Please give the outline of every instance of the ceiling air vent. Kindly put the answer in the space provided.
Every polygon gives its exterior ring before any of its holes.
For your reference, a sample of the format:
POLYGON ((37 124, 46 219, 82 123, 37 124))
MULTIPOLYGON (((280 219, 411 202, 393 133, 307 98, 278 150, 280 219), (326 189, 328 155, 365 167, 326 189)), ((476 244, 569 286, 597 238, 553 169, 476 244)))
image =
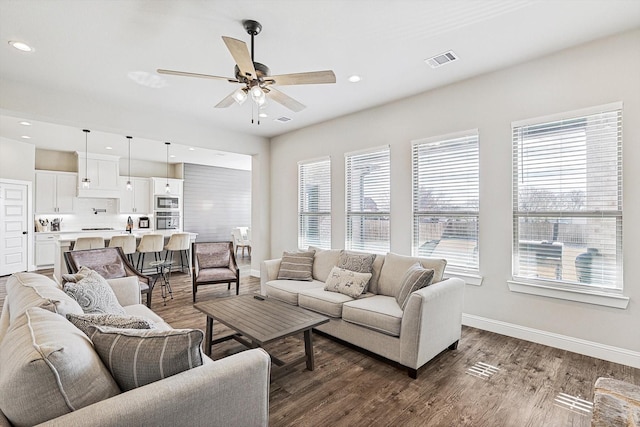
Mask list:
POLYGON ((293 119, 283 116, 274 120, 274 121, 282 123, 285 123, 292 120, 293 119))
POLYGON ((453 61, 457 60, 458 58, 452 50, 447 52, 443 53, 427 59, 424 61, 432 68, 437 68, 443 65, 453 61))

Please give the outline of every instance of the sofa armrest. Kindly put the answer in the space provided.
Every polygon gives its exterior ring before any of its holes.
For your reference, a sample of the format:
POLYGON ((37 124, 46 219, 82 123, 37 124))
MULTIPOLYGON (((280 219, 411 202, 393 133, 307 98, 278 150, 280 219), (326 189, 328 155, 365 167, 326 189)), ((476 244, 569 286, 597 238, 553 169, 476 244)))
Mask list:
POLYGON ((127 276, 127 277, 108 279, 107 282, 113 290, 120 305, 125 306, 137 304, 141 304, 141 297, 139 280, 138 276, 127 276))
POLYGON ((267 426, 269 421, 270 357, 263 349, 252 349, 210 363, 121 394, 43 423, 42 426, 86 426, 88 422, 93 426, 176 426, 180 425, 221 426, 267 426))
POLYGON ((260 292, 262 295, 266 295, 266 291, 265 284, 269 281, 277 279, 281 261, 281 257, 277 259, 266 260, 261 263, 260 280, 261 284, 261 288, 260 292))
POLYGON ((417 369, 452 344, 458 341, 461 335, 462 317, 465 283, 461 278, 450 278, 414 292, 410 296, 403 314, 400 336, 400 363, 408 367, 417 369))

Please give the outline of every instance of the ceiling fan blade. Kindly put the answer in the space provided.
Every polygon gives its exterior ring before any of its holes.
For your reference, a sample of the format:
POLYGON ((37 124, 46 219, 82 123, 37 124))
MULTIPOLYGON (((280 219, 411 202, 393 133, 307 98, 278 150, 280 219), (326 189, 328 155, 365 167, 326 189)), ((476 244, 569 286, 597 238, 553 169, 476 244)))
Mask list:
POLYGON ((268 77, 269 80, 273 80, 275 85, 290 85, 315 84, 336 83, 336 78, 334 72, 331 70, 326 70, 324 71, 308 72, 288 74, 272 76, 268 77))
POLYGON ((234 91, 226 97, 221 100, 216 106, 215 104, 215 108, 225 108, 229 107, 235 103, 235 101, 233 97, 234 91))
POLYGON ((237 83, 238 81, 236 79, 232 78, 216 76, 204 74, 186 72, 170 70, 162 69, 157 69, 158 74, 164 74, 182 76, 202 78, 212 79, 219 80, 226 80, 233 83, 237 83))
POLYGON ((270 87, 267 93, 267 97, 281 104, 287 108, 295 112, 299 112, 306 108, 306 106, 287 95, 279 91, 272 87, 270 87))
POLYGON ((246 76, 251 80, 257 78, 257 74, 253 62, 246 44, 243 41, 228 37, 222 36, 223 40, 234 59, 242 75, 246 76))

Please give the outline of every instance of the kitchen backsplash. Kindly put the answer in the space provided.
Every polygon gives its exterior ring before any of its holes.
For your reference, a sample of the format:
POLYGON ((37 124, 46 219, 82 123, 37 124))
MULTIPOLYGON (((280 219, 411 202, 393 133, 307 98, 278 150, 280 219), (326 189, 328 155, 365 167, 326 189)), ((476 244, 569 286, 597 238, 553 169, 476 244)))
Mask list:
POLYGON ((118 213, 118 203, 116 199, 74 198, 75 214, 45 214, 35 215, 35 221, 42 220, 48 220, 50 224, 54 218, 62 219, 60 231, 77 231, 83 228, 112 228, 115 230, 125 230, 128 216, 132 217, 134 225, 134 229, 138 229, 138 219, 142 216, 150 216, 145 214, 136 215, 134 214, 122 214, 118 213))

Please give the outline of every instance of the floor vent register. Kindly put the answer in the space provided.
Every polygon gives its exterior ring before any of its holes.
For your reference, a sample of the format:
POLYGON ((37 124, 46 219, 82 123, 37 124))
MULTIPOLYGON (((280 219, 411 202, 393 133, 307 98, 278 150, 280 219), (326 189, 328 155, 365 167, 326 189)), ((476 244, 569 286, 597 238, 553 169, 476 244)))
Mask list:
POLYGON ((556 397, 554 401, 555 405, 568 410, 584 415, 591 415, 593 408, 593 403, 589 401, 582 399, 578 396, 574 396, 560 392, 556 397))
POLYGON ((489 379, 493 375, 499 371, 500 369, 494 366, 487 364, 483 362, 478 362, 468 369, 465 373, 484 379, 489 379))

